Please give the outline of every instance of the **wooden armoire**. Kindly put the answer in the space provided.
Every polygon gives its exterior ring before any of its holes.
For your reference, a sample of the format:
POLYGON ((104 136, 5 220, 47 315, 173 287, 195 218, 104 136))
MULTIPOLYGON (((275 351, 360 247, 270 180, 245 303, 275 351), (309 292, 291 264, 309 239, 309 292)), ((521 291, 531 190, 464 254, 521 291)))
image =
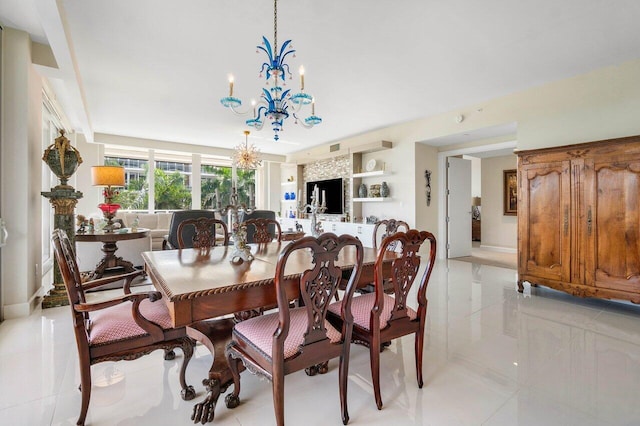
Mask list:
POLYGON ((640 136, 630 137, 575 145, 517 152, 518 158, 518 288, 521 293, 525 281, 534 286, 540 284, 578 296, 628 300, 640 304, 640 136))

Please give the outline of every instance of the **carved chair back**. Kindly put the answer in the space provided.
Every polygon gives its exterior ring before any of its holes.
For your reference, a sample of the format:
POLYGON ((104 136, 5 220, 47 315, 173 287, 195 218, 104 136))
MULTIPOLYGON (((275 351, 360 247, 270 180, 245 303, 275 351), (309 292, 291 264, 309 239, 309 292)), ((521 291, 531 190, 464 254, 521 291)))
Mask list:
POLYGON ((390 281, 395 301, 389 321, 401 318, 408 317, 408 311, 407 298, 416 279, 421 262, 419 251, 422 244, 428 240, 430 244, 429 261, 422 276, 419 280, 419 287, 417 291, 418 313, 426 314, 426 292, 430 276, 434 265, 436 252, 436 241, 434 235, 429 232, 412 229, 406 232, 398 232, 385 238, 382 243, 380 252, 375 265, 375 283, 377 299, 381 302, 383 290, 381 284, 384 280, 382 269, 382 264, 384 260, 384 252, 392 245, 399 246, 400 257, 392 262, 390 281))
POLYGON ((247 219, 243 224, 247 226, 247 232, 251 226, 254 228, 253 237, 253 242, 259 244, 272 242, 274 239, 280 243, 282 237, 282 233, 280 224, 277 220, 261 218, 247 219))
POLYGON ((89 319, 89 312, 78 312, 73 309, 73 305, 86 302, 85 292, 82 285, 82 281, 75 254, 75 251, 71 242, 64 231, 60 229, 55 229, 52 236, 52 240, 57 263, 64 282, 72 311, 74 327, 77 338, 80 331, 82 338, 87 333, 84 331, 85 325, 85 321, 89 319))
MULTIPOLYGON (((169 226, 169 231, 163 242, 163 249, 178 249, 178 228, 183 221, 190 219, 197 219, 202 217, 209 218, 217 218, 216 213, 211 210, 181 210, 173 212, 169 226)), ((195 228, 191 227, 183 228, 182 236, 187 248, 191 248, 193 237, 195 233, 195 228)))
MULTIPOLYGON (((376 222, 373 232, 373 248, 376 249, 379 247, 381 241, 387 237, 397 232, 402 230, 404 227, 404 232, 408 231, 410 228, 407 222, 399 220, 393 219, 387 219, 376 222)), ((388 250, 395 250, 396 244, 389 246, 388 250)))
POLYGON ((181 222, 177 228, 178 242, 178 248, 196 248, 207 249, 213 246, 220 245, 228 245, 229 239, 227 226, 223 221, 213 218, 200 217, 195 219, 188 219, 181 222), (184 238, 185 229, 192 226, 195 230, 192 234, 191 241, 187 244, 184 238), (217 244, 218 240, 218 228, 222 239, 221 244, 217 244))
MULTIPOLYGON (((251 213, 241 212, 239 219, 240 222, 246 222, 252 219, 267 219, 276 220, 276 215, 275 211, 269 210, 256 210, 251 211, 251 213)), ((247 243, 252 243, 256 242, 254 236, 254 227, 247 227, 247 233, 246 237, 247 239, 247 243)), ((269 233, 275 234, 275 225, 269 225, 269 233)))

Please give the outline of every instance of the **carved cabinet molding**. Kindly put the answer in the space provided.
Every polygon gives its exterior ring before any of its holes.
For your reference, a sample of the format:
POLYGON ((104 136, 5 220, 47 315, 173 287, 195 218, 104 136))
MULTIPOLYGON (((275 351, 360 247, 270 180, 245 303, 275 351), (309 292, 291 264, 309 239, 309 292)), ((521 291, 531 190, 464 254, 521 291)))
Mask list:
POLYGON ((518 251, 519 291, 523 291, 523 283, 540 284, 579 296, 629 300, 640 304, 640 136, 570 146, 518 152, 519 213, 518 218, 518 251))

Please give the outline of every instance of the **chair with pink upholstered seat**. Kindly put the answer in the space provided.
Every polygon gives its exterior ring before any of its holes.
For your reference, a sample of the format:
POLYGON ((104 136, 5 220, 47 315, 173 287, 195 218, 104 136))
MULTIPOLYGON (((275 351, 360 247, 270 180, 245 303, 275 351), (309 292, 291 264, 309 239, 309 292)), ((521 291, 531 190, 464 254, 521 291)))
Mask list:
POLYGON ((361 242, 353 236, 347 235, 337 236, 331 233, 326 233, 317 238, 305 237, 290 244, 281 251, 275 273, 275 288, 279 311, 252 318, 235 325, 231 340, 226 350, 228 361, 234 377, 234 390, 226 399, 228 407, 237 405, 240 388, 239 362, 244 363, 248 370, 271 380, 277 425, 284 425, 284 375, 307 368, 308 375, 320 365, 320 370, 325 370, 327 361, 339 356, 339 387, 343 424, 347 423, 349 418, 347 408, 347 380, 352 326, 350 306, 355 287, 360 275, 363 259, 363 250, 361 242), (326 320, 328 306, 338 289, 341 281, 342 271, 335 263, 340 252, 353 246, 356 262, 346 286, 341 313, 345 319, 340 328, 334 328, 326 320), (308 268, 296 282, 305 306, 290 308, 285 288, 291 285, 291 278, 285 279, 286 264, 294 264, 299 268, 308 268))
MULTIPOLYGON (((427 305, 426 290, 434 264, 436 252, 436 241, 434 235, 428 232, 412 229, 407 232, 398 232, 386 237, 382 242, 374 268, 374 292, 355 297, 352 302, 352 311, 354 319, 352 342, 364 343, 369 348, 373 387, 377 408, 382 409, 382 402, 380 390, 380 345, 405 335, 415 334, 415 357, 418 387, 423 387, 422 363, 427 305), (421 261, 418 251, 427 239, 430 243, 429 258, 417 290, 417 311, 407 305, 408 296, 417 276, 421 261), (392 261, 390 277, 384 280, 382 270, 385 253, 390 246, 395 246, 398 257, 392 261), (387 282, 386 287, 392 290, 391 294, 385 294, 385 281, 387 282)), ((341 302, 336 302, 329 306, 329 320, 338 325, 341 321, 341 302)))
POLYGON ((76 424, 81 425, 85 422, 91 394, 91 365, 106 361, 133 360, 158 349, 165 349, 165 359, 174 359, 173 348, 181 347, 184 357, 179 377, 182 390, 182 399, 189 400, 195 396, 194 387, 186 385, 185 374, 187 365, 193 354, 194 343, 186 334, 185 327, 173 328, 169 311, 159 292, 130 293, 131 280, 144 273, 139 271, 99 279, 82 283, 76 260, 73 246, 63 230, 55 229, 52 236, 55 256, 68 294, 72 314, 80 367, 82 400, 80 414, 76 424), (123 295, 116 297, 91 303, 86 302, 85 290, 93 289, 124 279, 123 295))

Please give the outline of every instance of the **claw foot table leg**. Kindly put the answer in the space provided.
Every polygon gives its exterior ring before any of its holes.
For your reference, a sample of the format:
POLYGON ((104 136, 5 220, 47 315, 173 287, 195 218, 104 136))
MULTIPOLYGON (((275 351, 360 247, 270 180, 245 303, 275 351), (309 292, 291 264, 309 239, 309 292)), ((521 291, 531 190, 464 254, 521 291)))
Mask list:
POLYGON ((215 379, 204 379, 203 384, 206 388, 207 394, 205 398, 202 402, 195 404, 191 417, 191 420, 195 423, 199 423, 203 424, 213 421, 217 402, 222 390, 219 381, 215 379))
MULTIPOLYGON (((233 382, 233 377, 224 352, 225 346, 230 340, 234 323, 233 319, 215 319, 195 323, 187 327, 187 335, 193 339, 200 342, 209 349, 213 357, 213 361, 209 371, 208 378, 203 380, 203 384, 206 388, 207 394, 204 400, 194 406, 191 418, 194 423, 200 423, 204 424, 213 420, 215 408, 219 397, 233 382)), ((225 402, 229 408, 233 408, 234 401, 231 401, 227 398, 225 402)), ((240 402, 238 401, 235 406, 240 402)))

